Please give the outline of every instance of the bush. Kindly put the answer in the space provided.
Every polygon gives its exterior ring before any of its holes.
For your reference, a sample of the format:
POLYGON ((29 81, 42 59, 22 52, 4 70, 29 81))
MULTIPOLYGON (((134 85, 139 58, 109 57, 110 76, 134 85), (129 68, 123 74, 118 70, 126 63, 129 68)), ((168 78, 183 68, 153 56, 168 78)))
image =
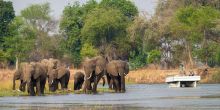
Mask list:
POLYGON ((130 53, 129 62, 129 66, 131 67, 129 67, 131 70, 139 68, 145 66, 147 64, 146 59, 147 55, 143 53, 138 54, 133 51, 133 52, 130 53))
POLYGON ((93 57, 97 55, 98 54, 98 50, 96 49, 95 48, 93 45, 86 43, 85 44, 84 43, 80 52, 80 54, 82 58, 87 57, 93 57))

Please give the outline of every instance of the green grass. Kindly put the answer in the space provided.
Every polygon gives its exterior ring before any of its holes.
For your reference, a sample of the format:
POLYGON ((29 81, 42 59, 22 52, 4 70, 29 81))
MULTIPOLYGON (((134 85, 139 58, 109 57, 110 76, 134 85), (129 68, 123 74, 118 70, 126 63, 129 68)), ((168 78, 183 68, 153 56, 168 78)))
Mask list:
MULTIPOLYGON (((28 96, 27 90, 26 92, 24 92, 18 91, 18 87, 20 83, 17 80, 16 83, 16 90, 12 90, 12 81, 0 81, 0 97, 13 96, 28 96)), ((51 92, 48 90, 48 86, 46 83, 45 94, 44 93, 45 96, 50 95, 59 95, 74 94, 83 94, 83 91, 82 90, 76 91, 73 90, 73 83, 74 82, 70 81, 69 86, 68 88, 71 90, 58 90, 55 92, 51 92)), ((98 93, 113 93, 114 91, 115 90, 110 90, 107 88, 99 88, 97 89, 98 93)), ((91 91, 87 94, 92 94, 92 91, 91 91)))

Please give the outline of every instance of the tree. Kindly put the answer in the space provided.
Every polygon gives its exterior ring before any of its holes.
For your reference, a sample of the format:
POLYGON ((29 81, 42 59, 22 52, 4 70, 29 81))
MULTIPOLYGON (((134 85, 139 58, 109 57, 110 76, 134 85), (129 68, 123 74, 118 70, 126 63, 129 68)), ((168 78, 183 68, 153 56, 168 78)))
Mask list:
POLYGON ((85 20, 85 24, 81 32, 83 39, 84 42, 90 42, 94 45, 98 47, 98 46, 103 45, 107 43, 109 43, 114 39, 125 32, 126 23, 126 17, 123 16, 120 11, 115 9, 109 8, 96 8, 88 14, 85 20))
MULTIPOLYGON (((192 52, 194 48, 195 45, 201 45, 202 48, 207 48, 208 42, 208 37, 207 33, 211 28, 215 27, 216 24, 212 23, 220 17, 220 15, 219 11, 213 8, 209 7, 194 7, 190 6, 188 7, 179 9, 176 13, 175 18, 177 20, 171 23, 175 24, 171 26, 173 35, 181 37, 178 39, 183 39, 186 49, 189 61, 191 66, 195 65, 194 64, 192 52)), ((205 60, 206 64, 207 64, 208 60, 205 60)), ((209 58, 208 57, 207 55, 205 59, 209 58)))
POLYGON ((100 4, 101 6, 105 7, 109 7, 113 8, 118 9, 126 16, 132 20, 134 19, 134 17, 138 15, 138 11, 137 8, 131 1, 127 0, 102 0, 100 4))
POLYGON ((34 48, 30 54, 30 59, 36 61, 38 61, 44 58, 55 57, 55 58, 59 57, 58 58, 62 57, 61 50, 58 44, 61 42, 61 38, 57 33, 57 24, 58 22, 51 17, 50 14, 51 10, 48 2, 43 4, 37 4, 31 5, 25 9, 21 11, 21 17, 23 17, 25 24, 29 26, 30 29, 34 30, 35 34, 33 37, 35 38, 34 43, 34 48))
POLYGON ((117 49, 116 50, 120 49, 123 51, 121 52, 125 52, 126 49, 122 49, 124 46, 128 47, 126 46, 128 45, 124 45, 127 39, 126 38, 126 28, 129 22, 128 23, 127 17, 122 14, 119 10, 108 7, 102 8, 104 7, 98 7, 93 10, 87 15, 85 20, 85 24, 81 31, 81 32, 83 43, 90 43, 96 47, 97 48, 99 48, 99 53, 101 53, 108 56, 109 57, 114 57, 109 55, 112 51, 114 55, 117 52, 113 52, 112 49, 113 48, 117 49), (122 40, 125 42, 118 42, 122 40))
POLYGON ((83 27, 85 23, 84 24, 84 20, 88 12, 92 10, 93 8, 97 6, 97 4, 94 0, 90 0, 85 4, 81 6, 78 2, 76 2, 72 5, 66 6, 63 12, 63 15, 60 24, 60 29, 63 34, 65 37, 65 39, 62 44, 63 44, 63 48, 67 51, 65 53, 69 56, 71 57, 72 61, 74 64, 74 66, 78 67, 80 64, 82 58, 80 54, 81 49, 82 47, 81 30, 83 27))
POLYGON ((23 61, 29 57, 28 55, 32 49, 34 45, 34 39, 35 33, 29 26, 25 25, 24 20, 20 17, 16 17, 9 26, 10 33, 9 36, 4 39, 4 47, 7 47, 5 53, 7 56, 7 60, 10 61, 14 61, 15 58, 16 62, 16 70, 18 67, 18 62, 19 60, 23 61))
POLYGON ((147 62, 149 63, 153 63, 156 67, 156 63, 157 65, 160 61, 161 57, 161 52, 160 51, 155 49, 155 50, 150 51, 148 57, 147 58, 147 62))
POLYGON ((81 57, 85 58, 86 57, 90 57, 88 58, 94 57, 98 55, 98 51, 93 45, 86 43, 84 43, 80 52, 81 57))
POLYGON ((10 22, 14 19, 15 15, 14 9, 12 3, 13 2, 0 0, 0 14, 1 12, 0 17, 0 43, 1 45, 4 41, 3 42, 4 37, 7 37, 9 33, 9 31, 8 26, 10 22))

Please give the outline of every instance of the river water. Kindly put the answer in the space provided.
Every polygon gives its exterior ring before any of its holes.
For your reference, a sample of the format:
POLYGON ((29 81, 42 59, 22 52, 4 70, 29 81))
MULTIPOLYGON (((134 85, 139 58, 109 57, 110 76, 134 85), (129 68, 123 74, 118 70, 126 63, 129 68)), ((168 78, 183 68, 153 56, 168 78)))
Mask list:
POLYGON ((151 85, 145 84, 132 84, 126 85, 126 89, 127 89, 126 93, 100 93, 96 95, 88 94, 73 94, 54 96, 39 96, 33 97, 29 96, 21 97, 0 97, 0 110, 15 110, 13 109, 24 110, 34 109, 41 110, 60 110, 58 109, 67 110, 73 110, 71 109, 80 110, 120 110, 151 110, 177 110, 175 109, 182 110, 209 110, 211 109, 216 110, 220 110, 220 84, 201 84, 196 88, 168 88, 168 84, 155 84, 151 85))

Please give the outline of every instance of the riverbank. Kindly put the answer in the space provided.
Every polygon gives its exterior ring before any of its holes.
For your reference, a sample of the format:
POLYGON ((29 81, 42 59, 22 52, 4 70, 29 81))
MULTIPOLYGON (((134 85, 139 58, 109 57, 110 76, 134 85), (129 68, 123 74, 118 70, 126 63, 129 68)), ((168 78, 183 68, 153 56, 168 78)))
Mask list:
MULTIPOLYGON (((130 71, 129 73, 126 77, 126 84, 157 84, 164 83, 166 77, 171 75, 175 75, 179 74, 179 71, 177 69, 171 70, 159 70, 155 69, 143 68, 144 69, 133 70, 135 71, 130 71)), ((13 74, 15 70, 10 70, 6 69, 4 70, 0 70, 0 96, 23 96, 27 95, 26 91, 25 93, 15 90, 14 92, 12 89, 12 80, 13 74)), ((203 76, 201 81, 199 82, 202 83, 219 83, 220 79, 220 69, 214 68, 210 68, 208 74, 204 76, 203 76)), ((83 71, 81 70, 76 70, 72 69, 70 70, 71 74, 69 85, 68 88, 70 89, 67 91, 60 91, 53 93, 49 92, 47 87, 49 86, 46 83, 46 91, 45 93, 46 95, 55 94, 57 95, 62 94, 74 93, 73 88, 73 76, 76 71, 83 71)), ((106 89, 101 88, 99 91, 100 92, 108 92, 108 90, 106 89)), ((19 81, 16 81, 16 87, 17 89, 20 83, 19 81)), ((197 69, 192 70, 195 72, 199 70, 197 69)))

